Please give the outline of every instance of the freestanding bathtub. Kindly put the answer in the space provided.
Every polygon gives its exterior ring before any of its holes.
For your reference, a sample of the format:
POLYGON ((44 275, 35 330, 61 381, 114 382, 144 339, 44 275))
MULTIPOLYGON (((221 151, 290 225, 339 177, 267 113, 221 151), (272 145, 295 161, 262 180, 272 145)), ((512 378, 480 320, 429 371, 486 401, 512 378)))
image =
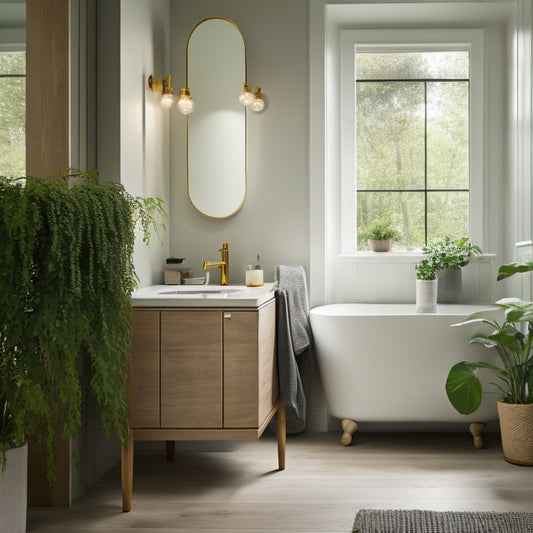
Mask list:
POLYGON ((330 414, 342 420, 343 434, 341 442, 346 445, 350 444, 359 422, 471 422, 470 427, 476 448, 483 446, 481 433, 485 422, 497 420, 496 404, 497 392, 495 387, 488 384, 490 375, 479 374, 486 390, 494 392, 485 394, 480 408, 471 415, 460 415, 450 404, 445 391, 445 381, 452 365, 462 360, 473 361, 484 360, 496 362, 497 353, 479 345, 470 345, 469 341, 476 333, 487 332, 487 326, 477 324, 455 327, 450 325, 463 321, 472 313, 495 308, 481 305, 439 304, 436 314, 418 314, 414 304, 378 304, 342 303, 311 308, 310 318, 319 368, 330 414))

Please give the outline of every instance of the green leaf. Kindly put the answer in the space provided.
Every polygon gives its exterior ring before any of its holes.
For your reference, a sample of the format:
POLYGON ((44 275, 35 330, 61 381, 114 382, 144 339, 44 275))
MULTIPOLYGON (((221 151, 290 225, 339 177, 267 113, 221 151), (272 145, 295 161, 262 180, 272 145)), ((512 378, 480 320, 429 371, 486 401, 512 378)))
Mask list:
POLYGON ((498 271, 497 280, 502 280, 514 275, 514 274, 528 272, 533 270, 533 262, 529 262, 523 263, 514 262, 509 264, 505 264, 500 267, 498 271))
POLYGON ((446 391, 448 398, 456 410, 462 414, 469 414, 477 410, 481 402, 482 394, 482 386, 480 381, 476 375, 477 369, 475 364, 464 362, 460 362, 453 366, 449 373, 446 383, 446 391))

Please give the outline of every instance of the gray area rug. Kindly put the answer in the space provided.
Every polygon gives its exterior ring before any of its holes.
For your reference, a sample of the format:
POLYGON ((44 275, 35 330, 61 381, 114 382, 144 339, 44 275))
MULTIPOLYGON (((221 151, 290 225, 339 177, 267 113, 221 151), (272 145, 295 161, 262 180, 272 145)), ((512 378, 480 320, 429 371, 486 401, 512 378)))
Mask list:
POLYGON ((380 510, 366 509, 358 512, 355 518, 353 533, 533 533, 533 513, 507 512, 443 512, 416 510, 380 510))

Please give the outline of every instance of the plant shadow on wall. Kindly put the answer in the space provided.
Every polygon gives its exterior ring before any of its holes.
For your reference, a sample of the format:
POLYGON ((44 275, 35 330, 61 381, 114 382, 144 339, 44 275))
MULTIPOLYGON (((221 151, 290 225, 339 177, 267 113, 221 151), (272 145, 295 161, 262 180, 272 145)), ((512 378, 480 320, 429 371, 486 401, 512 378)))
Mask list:
MULTIPOLYGON (((493 348, 498 352, 500 365, 482 361, 475 363, 462 361, 456 364, 450 370, 446 383, 446 391, 449 399, 455 409, 461 414, 469 414, 477 410, 482 400, 482 384, 478 377, 478 371, 485 369, 494 374, 498 381, 495 385, 501 394, 497 404, 504 457, 509 462, 521 465, 533 465, 533 302, 521 300, 517 298, 505 298, 496 302, 497 309, 504 312, 504 320, 500 322, 488 313, 474 313, 464 322, 453 326, 476 323, 485 324, 491 328, 490 333, 476 336, 470 340, 470 344, 479 344, 487 348, 493 348)), ((517 273, 533 271, 533 263, 514 263, 500 266, 497 280, 505 279, 517 273)))
POLYGON ((142 228, 145 244, 149 243, 152 232, 164 227, 165 213, 160 199, 133 197, 118 183, 99 183, 98 171, 84 172, 74 170, 46 179, 30 178, 0 178, 0 472, 5 465, 5 451, 28 440, 43 438, 46 444, 49 482, 55 479, 53 440, 58 429, 64 437, 75 435, 80 428, 83 396, 83 360, 90 360, 90 388, 95 397, 108 438, 116 431, 124 447, 126 441, 128 413, 126 395, 126 381, 130 347, 130 295, 136 284, 132 258, 137 224, 142 228), (81 184, 68 187, 73 178, 81 184))

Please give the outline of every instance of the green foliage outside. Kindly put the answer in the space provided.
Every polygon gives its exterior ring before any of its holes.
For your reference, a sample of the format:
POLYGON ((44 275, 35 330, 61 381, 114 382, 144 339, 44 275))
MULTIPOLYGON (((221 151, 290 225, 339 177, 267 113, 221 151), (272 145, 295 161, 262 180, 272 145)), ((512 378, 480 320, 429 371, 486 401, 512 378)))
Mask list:
MULTIPOLYGON (((466 53, 447 53, 433 64, 425 53, 358 53, 356 68, 358 80, 385 80, 381 81, 359 81, 356 85, 356 153, 357 183, 357 228, 364 228, 377 219, 388 218, 401 233, 402 239, 395 242, 395 249, 410 250, 421 249, 427 241, 446 235, 456 238, 468 233, 469 190, 469 127, 469 83, 458 79, 468 76, 468 57, 466 53), (417 81, 421 79, 448 77, 451 81, 417 81), (395 78, 401 81, 384 81, 395 78), (427 227, 425 219, 427 203, 427 227), (435 63, 440 70, 435 71, 435 63)), ((358 236, 358 249, 366 249, 365 240, 361 232, 358 236)))
POLYGON ((25 172, 25 127, 26 107, 25 103, 26 85, 25 73, 26 67, 25 52, 0 52, 0 175, 13 176, 23 176, 25 172), (5 77, 1 75, 23 75, 23 77, 5 77))
POLYGON ((164 213, 161 200, 131 197, 119 183, 99 183, 97 171, 83 173, 73 172, 83 183, 69 189, 69 172, 46 180, 34 178, 18 179, 0 178, 0 468, 4 463, 6 449, 29 439, 44 437, 48 452, 49 480, 55 476, 52 443, 59 422, 63 436, 75 435, 80 426, 84 379, 88 381, 100 411, 103 426, 108 436, 116 432, 125 447, 128 415, 126 396, 126 380, 130 348, 130 296, 135 284, 132 256, 137 222, 142 225, 146 241, 164 213), (89 369, 82 371, 87 360, 89 369))

